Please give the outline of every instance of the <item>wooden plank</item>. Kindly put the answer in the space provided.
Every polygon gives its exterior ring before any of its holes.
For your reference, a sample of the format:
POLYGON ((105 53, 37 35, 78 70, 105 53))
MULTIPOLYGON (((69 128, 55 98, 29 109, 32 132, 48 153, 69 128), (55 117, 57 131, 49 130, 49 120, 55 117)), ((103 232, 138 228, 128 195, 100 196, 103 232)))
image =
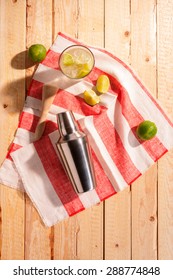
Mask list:
POLYGON ((79 2, 78 7, 78 23, 77 34, 79 39, 88 44, 100 47, 104 47, 104 0, 95 1, 89 0, 85 1, 77 1, 79 2))
POLYGON ((117 0, 112 1, 110 0, 106 0, 105 3, 105 46, 108 51, 110 50, 113 53, 121 59, 125 61, 127 63, 129 63, 130 49, 130 40, 131 36, 130 31, 130 2, 129 0, 125 0, 121 1, 117 0))
MULTIPOLYGON (((99 206, 95 206, 66 220, 55 226, 54 239, 54 259, 103 259, 103 226, 102 222, 103 208, 102 202, 99 206)), ((71 1, 54 1, 54 29, 56 32, 61 31, 67 33, 72 36, 80 39, 89 44, 96 44, 103 47, 103 29, 104 31, 103 13, 104 1, 71 1)))
MULTIPOLYGON (((0 163, 3 162, 9 146, 14 137, 14 134, 18 123, 19 113, 23 105, 25 93, 25 72, 24 68, 25 62, 24 57, 21 53, 25 48, 25 23, 26 19, 25 8, 25 1, 0 1, 0 47, 1 51, 0 64, 0 75, 1 79, 0 90, 0 148, 0 163), (14 20, 9 21, 10 18, 14 20)), ((23 259, 24 255, 24 194, 1 185, 0 190, 0 237, 1 241, 0 248, 0 259, 23 259)))
POLYGON ((126 187, 128 188, 105 201, 105 259, 110 260, 114 259, 121 260, 131 259, 131 206, 130 202, 131 194, 130 187, 126 187))
MULTIPOLYGON (((155 165, 148 171, 132 185, 132 259, 157 259, 157 165, 155 165)), ((131 4, 131 44, 131 65, 135 70, 154 96, 156 96, 156 4, 154 0, 149 0, 145 1, 132 1, 131 4)))
MULTIPOLYGON (((173 96, 172 92, 173 86, 173 77, 172 73, 173 65, 173 52, 172 48, 173 42, 173 32, 172 34, 173 26, 172 17, 173 5, 173 1, 164 1, 158 0, 157 11, 158 35, 157 45, 158 47, 158 97, 161 103, 164 107, 169 115, 173 119, 173 96)), ((158 258, 162 260, 173 259, 173 233, 173 226, 172 222, 173 218, 173 191, 172 193, 173 185, 173 174, 172 170, 173 164, 173 151, 171 151, 166 155, 159 161, 159 165, 158 190, 158 215, 159 219, 158 230, 158 258)))
MULTIPOLYGON (((44 226, 40 217, 33 205, 30 199, 26 195, 26 210, 25 233, 25 259, 52 259, 53 233, 53 228, 47 228, 44 226)), ((39 43, 44 45, 47 49, 51 46, 52 42, 52 1, 46 0, 40 0, 36 1, 32 0, 27 0, 27 21, 26 23, 27 39, 26 43, 28 48, 33 44, 39 43)), ((27 88, 28 88, 32 75, 35 69, 35 66, 27 68, 27 88)), ((27 65, 29 65, 29 61, 27 59, 27 65)))
POLYGON ((102 235, 102 209, 100 205, 98 205, 84 211, 62 222, 55 226, 54 241, 54 255, 55 259, 69 260, 69 259, 73 260, 96 259, 102 259, 103 250, 102 246, 103 242, 102 235))
MULTIPOLYGON (((131 223, 130 219, 131 215, 131 196, 130 189, 128 186, 127 189, 120 193, 112 197, 105 201, 105 259, 130 259, 131 255, 131 223)), ((110 51, 123 60, 128 63, 130 50, 130 9, 129 0, 121 1, 110 1, 105 1, 105 45, 106 49, 110 51), (115 32, 111 31, 115 30, 115 32)))
POLYGON ((53 37, 54 39, 57 37, 57 33, 61 31, 66 33, 77 38, 77 31, 78 11, 78 1, 76 0, 54 0, 53 7, 53 18, 52 23, 53 23, 52 27, 53 31, 53 37))

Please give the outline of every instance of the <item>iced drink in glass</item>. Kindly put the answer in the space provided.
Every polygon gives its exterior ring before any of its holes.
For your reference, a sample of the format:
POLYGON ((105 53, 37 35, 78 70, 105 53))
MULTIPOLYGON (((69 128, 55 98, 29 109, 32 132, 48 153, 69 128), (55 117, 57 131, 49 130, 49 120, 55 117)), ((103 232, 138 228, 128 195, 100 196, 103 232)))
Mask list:
POLYGON ((64 75, 65 74, 68 78, 75 79, 80 79, 85 77, 92 71, 95 62, 93 53, 90 50, 90 49, 84 46, 80 45, 73 45, 71 46, 66 48, 61 54, 59 60, 59 65, 60 69, 64 75))

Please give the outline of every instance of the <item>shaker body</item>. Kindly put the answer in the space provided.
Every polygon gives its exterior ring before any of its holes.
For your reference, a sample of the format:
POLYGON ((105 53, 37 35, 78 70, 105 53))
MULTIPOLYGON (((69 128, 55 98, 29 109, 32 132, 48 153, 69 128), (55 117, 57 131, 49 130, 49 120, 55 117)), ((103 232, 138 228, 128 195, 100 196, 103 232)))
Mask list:
MULTIPOLYGON (((76 192, 80 193, 88 191, 94 189, 96 184, 95 180, 95 176, 91 157, 91 153, 88 141, 87 136, 79 130, 77 124, 73 118, 72 112, 67 111, 66 114, 69 114, 70 122, 68 119, 68 125, 64 125, 62 118, 62 113, 58 114, 58 121, 60 132, 61 137, 57 143, 57 149, 59 153, 61 161, 68 176, 76 192), (70 128, 69 126, 70 123, 70 128)), ((64 115, 65 123, 67 115, 64 115)))

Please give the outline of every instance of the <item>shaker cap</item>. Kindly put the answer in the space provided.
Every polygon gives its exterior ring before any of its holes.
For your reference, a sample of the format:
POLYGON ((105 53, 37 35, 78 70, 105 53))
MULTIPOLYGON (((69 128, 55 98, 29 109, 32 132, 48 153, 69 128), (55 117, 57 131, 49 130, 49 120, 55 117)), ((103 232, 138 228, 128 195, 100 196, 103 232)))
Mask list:
POLYGON ((63 138, 64 137, 70 134, 74 133, 74 132, 79 130, 78 124, 77 123, 72 112, 73 111, 66 111, 57 114, 57 121, 59 129, 60 134, 63 138))

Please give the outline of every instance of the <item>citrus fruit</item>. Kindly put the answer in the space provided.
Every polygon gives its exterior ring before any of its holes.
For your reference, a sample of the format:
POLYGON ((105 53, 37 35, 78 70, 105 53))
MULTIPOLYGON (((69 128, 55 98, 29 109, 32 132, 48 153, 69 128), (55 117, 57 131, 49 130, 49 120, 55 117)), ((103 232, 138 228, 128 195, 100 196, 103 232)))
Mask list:
POLYGON ((32 61, 37 62, 41 62, 46 56, 46 52, 47 52, 45 47, 41 44, 33 44, 35 45, 31 45, 29 48, 29 57, 30 57, 32 61))
POLYGON ((74 61, 73 56, 69 53, 64 53, 63 56, 63 64, 67 66, 73 65, 74 61))
POLYGON ((84 76, 88 75, 89 71, 90 73, 90 68, 88 64, 86 63, 84 64, 80 66, 79 65, 79 70, 77 76, 78 80, 80 78, 86 77, 84 76))
POLYGON ((93 106, 99 103, 100 102, 100 98, 99 97, 92 89, 87 89, 89 90, 85 90, 84 93, 84 99, 86 103, 92 106, 93 106))
POLYGON ((139 138, 143 140, 149 140, 153 138, 156 134, 157 132, 157 128, 155 123, 148 120, 146 120, 142 122, 138 125, 136 132, 139 138))
POLYGON ((97 80, 96 84, 96 88, 98 92, 102 94, 107 92, 110 86, 110 81, 108 77, 109 76, 104 75, 100 75, 97 80))

